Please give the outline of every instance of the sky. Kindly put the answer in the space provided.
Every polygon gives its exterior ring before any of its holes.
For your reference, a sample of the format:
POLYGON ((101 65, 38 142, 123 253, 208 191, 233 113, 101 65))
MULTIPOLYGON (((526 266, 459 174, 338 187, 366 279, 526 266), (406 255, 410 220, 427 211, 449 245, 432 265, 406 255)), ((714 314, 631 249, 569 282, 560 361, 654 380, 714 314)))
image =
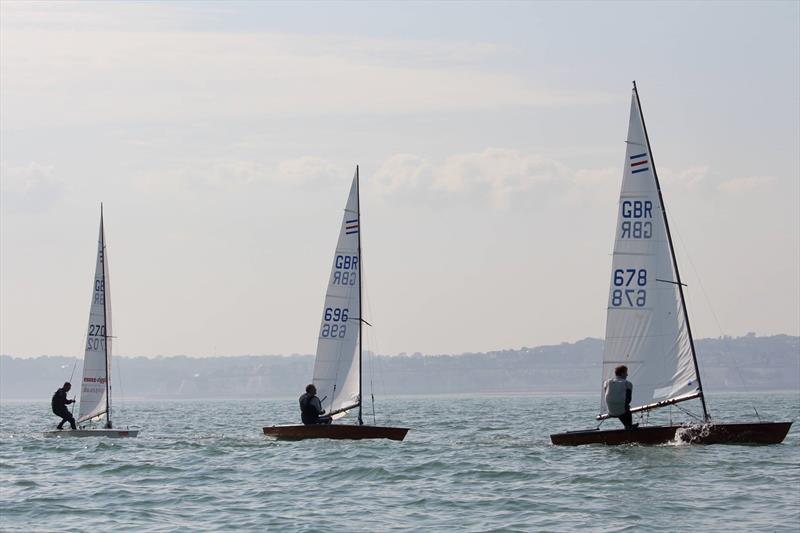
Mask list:
POLYGON ((457 353, 545 345, 603 336, 613 242, 632 82, 637 81, 687 294, 694 336, 800 334, 800 3, 796 2, 513 2, 372 3, 142 2, 14 3, 0 1, 0 353, 18 356, 81 354, 89 309, 101 201, 105 210, 116 354, 144 356, 313 353, 342 212, 356 164, 360 165, 365 296, 372 348, 380 353, 457 353))

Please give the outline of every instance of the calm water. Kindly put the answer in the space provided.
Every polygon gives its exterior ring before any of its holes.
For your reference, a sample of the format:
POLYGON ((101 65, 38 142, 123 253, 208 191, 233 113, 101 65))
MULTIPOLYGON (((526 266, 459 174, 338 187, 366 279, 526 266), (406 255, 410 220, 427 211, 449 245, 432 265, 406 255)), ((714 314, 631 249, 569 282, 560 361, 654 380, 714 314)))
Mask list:
MULTIPOLYGON (((381 530, 474 531, 518 530, 523 531, 631 531, 742 530, 797 531, 800 523, 800 428, 795 425, 782 446, 695 446, 685 445, 563 448, 550 445, 549 432, 590 427, 597 402, 595 397, 488 396, 390 399, 379 403, 379 423, 412 427, 405 442, 373 441, 354 442, 314 441, 287 443, 272 441, 260 434, 262 425, 296 420, 295 400, 126 402, 117 409, 117 425, 136 424, 144 429, 137 439, 43 439, 40 432, 58 421, 49 414, 49 398, 39 403, 3 403, 0 430, 0 528, 4 531, 160 531, 209 530, 376 531, 381 530)), ((711 396, 709 404, 718 419, 754 420, 753 404, 764 419, 796 419, 800 414, 800 394, 711 396)))

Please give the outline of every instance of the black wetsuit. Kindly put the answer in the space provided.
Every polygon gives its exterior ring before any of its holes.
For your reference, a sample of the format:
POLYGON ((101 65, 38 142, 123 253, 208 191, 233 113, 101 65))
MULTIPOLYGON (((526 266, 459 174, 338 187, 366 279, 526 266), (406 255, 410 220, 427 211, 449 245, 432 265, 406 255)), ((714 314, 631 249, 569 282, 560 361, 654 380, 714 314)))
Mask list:
POLYGON ((299 402, 301 411, 301 419, 304 425, 327 424, 331 423, 331 418, 326 416, 322 417, 320 415, 325 412, 321 408, 320 400, 315 396, 305 393, 299 398, 299 402))
POLYGON ((57 425, 58 429, 63 429, 64 422, 69 422, 72 429, 76 429, 76 425, 75 420, 67 407, 67 404, 74 403, 76 400, 67 400, 67 393, 62 387, 55 392, 52 398, 51 404, 53 413, 62 418, 62 421, 57 425))

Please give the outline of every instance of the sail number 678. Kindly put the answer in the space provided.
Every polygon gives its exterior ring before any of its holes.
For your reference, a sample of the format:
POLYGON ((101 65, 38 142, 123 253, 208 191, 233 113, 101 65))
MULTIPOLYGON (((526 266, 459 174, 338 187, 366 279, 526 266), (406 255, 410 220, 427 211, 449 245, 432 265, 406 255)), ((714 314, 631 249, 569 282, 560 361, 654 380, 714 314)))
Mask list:
POLYGON ((614 271, 613 282, 615 287, 625 287, 612 290, 611 301, 612 306, 617 307, 625 305, 632 307, 644 307, 646 304, 646 289, 642 288, 627 288, 630 287, 646 287, 647 283, 647 269, 639 269, 632 268, 628 269, 617 269, 614 271))

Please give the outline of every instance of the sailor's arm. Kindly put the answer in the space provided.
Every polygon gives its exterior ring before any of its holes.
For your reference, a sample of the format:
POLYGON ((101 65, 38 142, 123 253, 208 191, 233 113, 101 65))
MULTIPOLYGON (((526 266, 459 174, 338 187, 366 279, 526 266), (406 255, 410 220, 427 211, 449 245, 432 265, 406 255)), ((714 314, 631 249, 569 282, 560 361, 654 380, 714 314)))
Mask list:
POLYGON ((315 396, 316 397, 313 397, 311 401, 311 405, 316 409, 317 413, 321 415, 325 413, 321 406, 321 403, 319 398, 315 396))

